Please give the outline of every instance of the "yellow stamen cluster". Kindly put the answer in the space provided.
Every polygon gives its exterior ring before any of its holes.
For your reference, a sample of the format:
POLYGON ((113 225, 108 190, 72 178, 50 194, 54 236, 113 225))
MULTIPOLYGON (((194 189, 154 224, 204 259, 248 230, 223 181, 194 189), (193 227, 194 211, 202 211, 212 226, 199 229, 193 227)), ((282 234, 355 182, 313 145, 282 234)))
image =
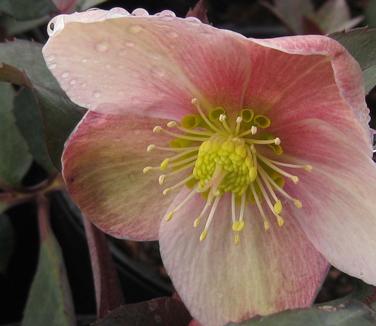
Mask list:
POLYGON ((285 219, 280 216, 283 210, 282 200, 278 197, 277 193, 282 196, 284 201, 290 201, 298 208, 302 207, 301 201, 291 196, 283 189, 286 179, 294 183, 299 183, 299 177, 285 170, 302 169, 309 171, 313 170, 310 165, 300 165, 268 158, 268 151, 274 156, 283 154, 281 139, 269 133, 264 130, 270 127, 272 121, 265 115, 257 114, 250 108, 243 108, 235 119, 229 119, 225 109, 221 107, 216 107, 204 112, 196 98, 191 101, 199 113, 185 116, 180 122, 174 121, 167 122, 166 129, 158 125, 152 130, 156 133, 165 133, 173 138, 168 146, 159 146, 152 144, 147 147, 147 151, 160 150, 176 154, 166 158, 156 167, 145 167, 143 172, 156 171, 164 171, 158 178, 159 184, 163 185, 172 175, 189 172, 187 176, 179 182, 164 189, 163 194, 167 194, 185 186, 191 189, 190 193, 172 210, 166 214, 165 220, 170 221, 176 212, 189 202, 198 192, 205 198, 206 202, 199 215, 195 218, 193 226, 198 228, 204 218, 205 224, 199 238, 201 242, 206 238, 221 198, 227 193, 231 193, 231 210, 232 228, 235 244, 240 244, 240 234, 246 226, 245 215, 247 205, 256 205, 266 231, 272 226, 268 216, 274 216, 277 226, 282 227, 285 223, 285 219), (268 149, 260 151, 264 147, 268 149), (176 129, 176 132, 169 129, 176 129))

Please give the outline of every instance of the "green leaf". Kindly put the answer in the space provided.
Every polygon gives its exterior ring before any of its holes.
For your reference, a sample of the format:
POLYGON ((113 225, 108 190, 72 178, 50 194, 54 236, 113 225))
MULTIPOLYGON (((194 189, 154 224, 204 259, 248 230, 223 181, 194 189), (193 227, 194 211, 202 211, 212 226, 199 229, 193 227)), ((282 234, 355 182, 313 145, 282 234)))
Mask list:
POLYGON ((340 32, 328 35, 343 45, 358 62, 363 72, 363 76, 365 81, 366 89, 367 94, 376 84, 376 78, 374 74, 375 69, 376 65, 376 28, 360 28, 345 32, 340 32))
POLYGON ((6 83, 0 82, 0 162, 0 180, 11 186, 17 186, 20 184, 23 177, 29 168, 32 161, 32 158, 28 150, 28 148, 16 125, 13 113, 13 107, 14 91, 11 85, 6 83))
POLYGON ((51 230, 48 226, 41 235, 41 243, 38 266, 31 288, 24 313, 24 317, 22 322, 22 326, 71 326, 75 325, 75 321, 73 304, 62 255, 61 250, 51 230))
POLYGON ((5 273, 8 265, 9 260, 13 252, 14 246, 15 245, 14 238, 14 232, 13 227, 10 221, 8 216, 0 214, 0 273, 5 273))
POLYGON ((48 0, 32 0, 34 1, 26 0, 0 0, 0 11, 5 13, 20 20, 27 20, 39 18, 47 15, 53 12, 57 11, 52 1, 48 0))
POLYGON ((364 11, 365 12, 366 22, 369 27, 376 27, 376 1, 372 0, 370 0, 367 5, 364 11))
POLYGON ((6 43, 0 45, 0 62, 4 64, 0 68, 0 80, 8 81, 21 86, 25 86, 31 89, 42 116, 44 127, 48 151, 52 161, 55 166, 60 169, 60 159, 64 144, 73 129, 83 116, 83 110, 69 100, 47 68, 41 53, 42 46, 38 43, 18 40, 14 42, 6 43))
POLYGON ((20 34, 43 25, 47 24, 48 22, 51 18, 48 16, 30 20, 21 21, 9 16, 1 16, 0 19, 0 25, 4 30, 6 36, 13 36, 17 34, 20 34))
POLYGON ((228 326, 233 326, 237 325, 246 326, 316 326, 370 326, 376 324, 376 312, 371 309, 366 305, 358 301, 345 299, 346 300, 338 300, 325 304, 321 304, 309 309, 301 309, 286 311, 270 316, 257 318, 238 324, 229 323, 228 326))
POLYGON ((114 310, 103 319, 93 324, 93 326, 119 326, 152 325, 164 325, 187 326, 192 318, 182 302, 173 298, 163 297, 144 302, 133 304, 124 305, 114 310))
POLYGON ((56 170, 52 163, 47 149, 44 128, 38 101, 35 97, 33 92, 29 89, 23 88, 16 96, 14 102, 14 112, 17 124, 21 133, 28 144, 29 150, 36 162, 50 174, 56 172, 56 170))

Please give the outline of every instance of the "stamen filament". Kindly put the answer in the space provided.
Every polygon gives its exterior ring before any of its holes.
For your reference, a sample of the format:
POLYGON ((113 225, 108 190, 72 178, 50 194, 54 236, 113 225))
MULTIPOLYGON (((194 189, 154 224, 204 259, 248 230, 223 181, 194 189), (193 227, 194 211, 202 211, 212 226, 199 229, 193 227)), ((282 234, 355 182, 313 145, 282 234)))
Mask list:
POLYGON ((301 208, 302 206, 302 205, 301 201, 295 198, 294 198, 285 191, 279 186, 278 186, 272 178, 264 171, 260 168, 260 171, 263 171, 264 175, 267 177, 268 181, 272 184, 275 189, 288 199, 294 202, 294 204, 297 208, 301 208))
POLYGON ((291 174, 279 168, 268 159, 262 155, 261 154, 257 154, 257 157, 261 160, 267 165, 274 170, 282 175, 283 175, 290 179, 295 183, 298 183, 299 179, 298 177, 291 174))
POLYGON ((231 210, 232 214, 231 215, 233 224, 236 220, 236 203, 235 194, 233 191, 231 194, 231 210))
POLYGON ((193 98, 191 102, 196 108, 200 115, 208 126, 215 132, 217 132, 221 133, 221 130, 217 128, 214 124, 212 124, 203 112, 200 106, 199 102, 197 98, 193 98))
POLYGON ((160 126, 156 126, 155 128, 154 126, 153 132, 156 133, 162 132, 171 136, 174 137, 181 139, 185 139, 187 140, 203 142, 207 140, 207 137, 195 137, 187 135, 182 134, 178 134, 165 129, 160 126))
POLYGON ((194 149, 192 150, 187 150, 186 152, 182 152, 173 156, 166 158, 163 162, 167 161, 169 163, 172 161, 174 161, 178 159, 194 152, 198 151, 198 149, 194 149))
POLYGON ((270 228, 270 223, 264 212, 258 196, 256 191, 255 190, 254 183, 251 183, 251 190, 254 198, 256 202, 256 204, 261 215, 263 219, 264 225, 265 232, 266 230, 267 232, 270 228))
POLYGON ((168 168, 180 167, 181 164, 190 163, 192 162, 190 161, 193 161, 197 159, 197 155, 195 155, 193 156, 188 158, 177 162, 171 163, 173 164, 168 164, 168 168))
POLYGON ((232 134, 232 131, 229 126, 227 122, 227 118, 226 115, 222 114, 219 116, 219 120, 222 124, 224 128, 228 133, 232 134))
POLYGON ((201 136, 211 136, 215 133, 211 131, 204 131, 192 129, 185 128, 179 125, 178 124, 176 121, 171 121, 167 123, 167 127, 171 128, 175 127, 181 131, 191 134, 201 136))
POLYGON ((175 213, 179 210, 195 195, 197 191, 197 187, 195 187, 187 196, 182 202, 171 211, 170 212, 166 214, 165 219, 166 221, 170 221, 175 213))
POLYGON ((204 215, 209 207, 211 206, 212 202, 212 200, 207 200, 204 207, 197 218, 194 221, 194 222, 193 226, 196 227, 200 224, 201 219, 204 215))
POLYGON ((265 176, 265 172, 260 166, 259 173, 260 171, 260 175, 263 181, 267 187, 269 192, 275 201, 276 202, 280 201, 279 200, 273 189, 268 180, 265 176))
POLYGON ((200 146, 184 147, 178 148, 180 147, 163 147, 152 144, 149 144, 147 148, 147 152, 150 152, 155 149, 172 152, 177 152, 191 150, 197 149, 198 150, 200 146))
POLYGON ((185 183, 193 179, 195 177, 192 175, 190 175, 173 186, 170 187, 163 190, 163 195, 165 195, 172 190, 173 190, 182 186, 186 184, 185 183))
POLYGON ((208 231, 208 230, 215 214, 216 209, 221 198, 220 196, 217 196, 215 199, 207 220, 203 231, 200 236, 200 241, 206 240, 205 239, 207 235, 208 231))
POLYGON ((192 162, 179 168, 173 171, 166 174, 161 175, 160 178, 162 175, 164 180, 165 178, 179 173, 184 170, 193 166, 194 166, 195 162, 192 162))
POLYGON ((305 165, 299 165, 287 163, 273 160, 269 159, 267 159, 271 162, 276 165, 282 166, 285 167, 292 168, 303 169, 309 172, 310 171, 312 170, 312 166, 307 164, 305 165))
MULTIPOLYGON (((268 140, 250 139, 246 139, 246 142, 250 144, 259 144, 257 145, 269 144, 280 145, 281 142, 279 138, 277 136, 276 138, 268 140)), ((251 134, 251 129, 249 131, 251 134)))
POLYGON ((241 123, 243 119, 241 116, 238 116, 236 119, 235 135, 236 136, 238 135, 240 131, 241 123))

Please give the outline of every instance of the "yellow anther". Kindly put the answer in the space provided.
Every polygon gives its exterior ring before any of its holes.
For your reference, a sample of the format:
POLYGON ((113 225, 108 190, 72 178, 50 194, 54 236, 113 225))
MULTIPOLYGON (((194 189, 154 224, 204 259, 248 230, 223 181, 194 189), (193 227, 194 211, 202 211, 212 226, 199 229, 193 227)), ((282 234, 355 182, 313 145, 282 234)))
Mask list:
POLYGON ((252 181, 256 180, 257 176, 257 168, 253 167, 252 166, 249 170, 249 174, 250 182, 254 182, 252 181))
POLYGON ((255 126, 251 126, 251 134, 254 135, 257 133, 257 127, 255 126))
POLYGON ((283 226, 285 222, 283 218, 281 216, 277 216, 277 223, 279 227, 282 227, 283 226))
POLYGON ((280 145, 281 143, 280 137, 279 139, 278 137, 274 139, 274 144, 276 145, 280 145))
POLYGON ((167 175, 160 175, 158 179, 160 185, 162 185, 164 183, 166 176, 167 175))
POLYGON ((296 176, 291 176, 290 178, 296 185, 299 181, 299 178, 296 176))
POLYGON ((264 227, 265 231, 268 231, 270 228, 270 222, 266 220, 264 222, 264 227))
POLYGON ((237 220, 239 221, 234 221, 232 224, 232 230, 235 232, 239 232, 243 230, 245 225, 244 220, 237 220))
POLYGON ((150 167, 149 165, 147 168, 146 166, 143 170, 144 175, 145 174, 154 168, 150 167))
POLYGON ((168 159, 164 159, 160 165, 161 170, 163 170, 167 169, 169 163, 169 159, 167 158, 168 159))
POLYGON ((150 152, 154 149, 155 149, 156 146, 154 144, 150 144, 149 146, 148 144, 146 151, 149 152, 150 152))
POLYGON ((167 195, 171 190, 171 188, 168 188, 164 189, 162 193, 164 194, 162 195, 167 195))
POLYGON ((296 199, 293 200, 295 206, 298 208, 302 208, 302 202, 300 200, 296 199))
POLYGON ((167 123, 167 127, 172 128, 177 126, 177 122, 175 121, 170 121, 167 123))
POLYGON ((280 200, 279 200, 276 202, 275 203, 273 207, 273 210, 275 214, 280 214, 282 212, 282 208, 283 208, 282 204, 280 200))
POLYGON ((193 225, 195 228, 198 227, 199 223, 200 225, 201 219, 201 217, 200 219, 199 217, 195 219, 193 225))
POLYGON ((155 126, 153 129, 153 133, 158 133, 162 131, 162 127, 160 126, 155 126))
POLYGON ((169 221, 173 218, 174 212, 172 211, 168 213, 165 218, 166 221, 169 221))
POLYGON ((312 171, 313 167, 310 165, 305 165, 304 168, 304 170, 309 172, 312 171))
POLYGON ((236 233, 234 236, 234 241, 235 245, 241 244, 240 243, 240 237, 239 233, 236 233))
POLYGON ((200 241, 202 241, 206 239, 208 232, 207 228, 206 230, 205 228, 202 233, 200 235, 200 241))

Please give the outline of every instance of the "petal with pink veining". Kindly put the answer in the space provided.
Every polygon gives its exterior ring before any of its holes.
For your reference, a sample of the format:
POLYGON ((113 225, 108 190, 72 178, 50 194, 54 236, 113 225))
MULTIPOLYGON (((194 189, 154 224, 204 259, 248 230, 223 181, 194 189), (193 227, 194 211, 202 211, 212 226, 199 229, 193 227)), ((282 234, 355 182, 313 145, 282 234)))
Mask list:
POLYGON ((302 200, 303 208, 299 210, 295 208, 287 208, 291 216, 295 217, 315 247, 337 268, 349 274, 362 279, 368 283, 376 284, 376 272, 374 267, 376 263, 376 201, 376 172, 375 165, 371 158, 371 148, 367 141, 363 140, 358 128, 340 130, 336 129, 329 123, 313 119, 298 122, 290 125, 284 133, 284 145, 289 155, 312 165, 313 169, 311 173, 295 171, 301 181, 296 185, 286 185, 286 189, 292 194, 302 200))
POLYGON ((85 15, 92 15, 90 11, 69 19, 59 15, 54 21, 57 26, 64 25, 53 32, 43 51, 45 57, 52 72, 72 100, 81 105, 97 111, 124 114, 128 112, 143 113, 163 118, 181 117, 193 110, 191 103, 192 98, 196 97, 205 105, 209 103, 212 107, 217 105, 239 109, 249 76, 249 62, 245 45, 249 41, 239 34, 217 29, 191 18, 183 19, 170 16, 127 16, 116 18, 110 17, 106 19, 100 16, 96 22, 91 19, 85 23, 85 15))
MULTIPOLYGON (((252 78, 245 98, 245 102, 268 113, 271 117, 274 125, 279 125, 303 118, 318 118, 335 121, 335 117, 339 118, 342 113, 350 109, 358 119, 365 130, 366 137, 369 137, 369 111, 365 102, 362 73, 358 64, 344 48, 337 42, 325 36, 295 36, 261 40, 251 39, 252 41, 261 45, 259 56, 253 58, 253 63, 252 78), (341 114, 333 109, 341 110, 341 114)), ((250 48, 250 53, 254 48, 250 48)))
MULTIPOLYGON (((248 319, 256 315, 265 315, 283 310, 309 306, 312 302, 326 274, 327 262, 312 246, 296 222, 291 219, 283 228, 273 227, 268 232, 264 232, 262 220, 254 207, 247 209, 245 220, 246 225, 241 235, 240 245, 234 245, 231 227, 231 210, 228 194, 223 198, 220 203, 206 239, 200 243, 200 230, 193 227, 193 223, 205 202, 198 196, 176 214, 170 222, 162 221, 160 232, 160 247, 164 264, 179 294, 193 316, 204 325, 223 325, 228 322, 248 319)), ((183 190, 170 207, 176 206, 188 193, 183 190)))
MULTIPOLYGON (((160 152, 146 152, 146 148, 153 140, 152 128, 161 121, 129 115, 125 118, 89 112, 68 141, 63 156, 63 174, 70 194, 85 215, 102 230, 116 237, 143 240, 152 240, 157 239, 160 220, 171 200, 170 195, 162 196, 157 176, 152 172, 143 175, 142 169, 147 165, 159 165, 163 158, 160 152)), ((163 142, 166 138, 159 134, 158 139, 163 142)))

